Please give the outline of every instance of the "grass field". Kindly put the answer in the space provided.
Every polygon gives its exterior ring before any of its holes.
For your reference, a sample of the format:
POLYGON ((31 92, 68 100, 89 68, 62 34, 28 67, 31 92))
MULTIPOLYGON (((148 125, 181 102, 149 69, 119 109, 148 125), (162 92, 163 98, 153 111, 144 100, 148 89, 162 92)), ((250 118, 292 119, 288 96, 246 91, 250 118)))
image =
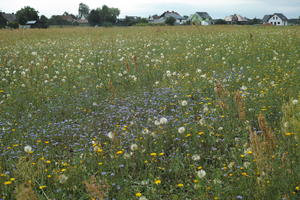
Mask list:
POLYGON ((34 30, 0 30, 0 199, 34 200, 39 199, 64 199, 155 200, 159 199, 174 200, 207 200, 211 199, 280 200, 300 199, 300 104, 299 100, 300 82, 300 27, 211 26, 207 27, 172 27, 94 28, 81 28, 34 30))

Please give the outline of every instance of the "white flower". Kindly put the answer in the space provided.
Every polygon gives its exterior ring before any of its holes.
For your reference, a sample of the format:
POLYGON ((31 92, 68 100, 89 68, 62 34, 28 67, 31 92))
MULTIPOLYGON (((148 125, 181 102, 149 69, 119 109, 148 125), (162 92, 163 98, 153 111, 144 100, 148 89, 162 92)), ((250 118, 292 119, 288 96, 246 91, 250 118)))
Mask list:
POLYGON ((144 196, 142 196, 138 199, 141 200, 149 200, 144 196))
POLYGON ((249 89, 245 86, 242 86, 241 89, 242 90, 246 90, 249 89))
POLYGON ((31 55, 36 56, 37 56, 37 52, 32 52, 31 55))
POLYGON ((228 164, 228 168, 231 169, 232 169, 235 164, 235 162, 231 162, 228 164))
POLYGON ((192 160, 196 161, 200 160, 200 155, 196 154, 192 156, 192 160))
POLYGON ((148 134, 149 132, 150 131, 146 128, 144 129, 143 129, 142 133, 144 134, 148 134))
POLYGON ((155 119, 154 123, 157 127, 158 126, 160 125, 160 121, 156 120, 155 119))
POLYGON ((218 129, 219 131, 223 130, 223 127, 219 127, 218 129))
POLYGON ((27 153, 33 153, 32 148, 31 146, 27 145, 24 147, 24 151, 27 153))
POLYGON ((291 102, 295 105, 298 104, 298 100, 295 99, 291 102))
POLYGON ((206 172, 205 171, 201 169, 202 170, 197 171, 197 176, 200 178, 204 178, 206 176, 206 172))
POLYGON ((109 132, 108 135, 109 138, 112 139, 115 137, 114 133, 113 132, 109 132))
POLYGON ((188 104, 186 100, 183 100, 181 103, 182 106, 186 106, 188 104))
POLYGON ((164 117, 160 118, 160 122, 159 120, 160 124, 167 124, 168 120, 164 117))
POLYGON ((178 132, 181 134, 185 132, 185 127, 180 127, 179 129, 178 127, 178 132))
POLYGON ((138 149, 138 145, 136 144, 132 144, 130 147, 131 150, 134 151, 138 149))
POLYGON ((246 169, 252 164, 250 162, 247 162, 243 163, 243 165, 246 169))

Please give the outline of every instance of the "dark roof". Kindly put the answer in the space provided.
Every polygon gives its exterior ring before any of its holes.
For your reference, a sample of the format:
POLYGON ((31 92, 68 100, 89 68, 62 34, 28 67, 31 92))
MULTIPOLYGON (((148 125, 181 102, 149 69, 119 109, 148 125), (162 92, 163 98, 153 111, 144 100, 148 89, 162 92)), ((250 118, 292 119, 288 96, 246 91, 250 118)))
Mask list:
POLYGON ((174 17, 176 19, 182 19, 182 16, 178 13, 174 11, 169 12, 171 11, 167 11, 163 13, 160 17, 160 18, 168 16, 169 17, 174 17))
POLYGON ((14 14, 1 13, 4 18, 9 22, 17 21, 16 20, 16 15, 14 14))
POLYGON ((206 12, 196 12, 196 14, 198 14, 201 18, 206 19, 212 20, 211 16, 206 12))
POLYGON ((287 21, 288 19, 286 16, 281 13, 275 13, 272 15, 265 15, 263 19, 264 22, 268 22, 269 19, 275 15, 276 15, 284 21, 287 21))

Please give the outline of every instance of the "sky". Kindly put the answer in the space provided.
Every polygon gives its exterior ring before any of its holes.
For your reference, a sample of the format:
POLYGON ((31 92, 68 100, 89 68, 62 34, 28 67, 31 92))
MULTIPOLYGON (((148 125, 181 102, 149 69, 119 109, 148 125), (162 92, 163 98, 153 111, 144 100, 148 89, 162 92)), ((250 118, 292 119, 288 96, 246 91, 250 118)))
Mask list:
POLYGON ((8 13, 13 13, 25 6, 29 6, 34 8, 39 11, 39 15, 45 15, 50 18, 53 15, 60 15, 66 12, 77 15, 78 11, 79 3, 85 3, 92 9, 106 5, 110 7, 115 7, 120 9, 121 11, 120 17, 131 16, 137 16, 148 17, 155 14, 159 15, 166 11, 175 11, 183 16, 185 15, 189 16, 196 12, 207 12, 214 18, 223 18, 228 15, 237 14, 250 18, 255 18, 253 17, 262 18, 266 14, 272 14, 276 12, 282 13, 289 18, 298 18, 300 15, 300 0, 162 0, 87 0, 0 0, 0 11, 8 13))

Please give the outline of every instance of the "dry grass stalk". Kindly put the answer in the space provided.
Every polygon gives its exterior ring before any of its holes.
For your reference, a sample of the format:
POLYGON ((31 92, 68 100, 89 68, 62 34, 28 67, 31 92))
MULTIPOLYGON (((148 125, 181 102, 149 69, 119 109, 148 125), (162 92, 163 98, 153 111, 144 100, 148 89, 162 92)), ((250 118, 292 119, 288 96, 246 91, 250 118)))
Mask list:
POLYGON ((246 118, 246 111, 245 111, 246 109, 245 104, 241 95, 239 91, 237 91, 235 95, 235 100, 237 105, 238 111, 238 115, 240 120, 245 120, 246 118))
POLYGON ((95 198, 101 200, 103 200, 105 198, 109 188, 107 184, 98 184, 95 176, 91 176, 89 180, 83 182, 86 188, 86 190, 90 196, 91 198, 95 198))
POLYGON ((15 191, 16 195, 16 200, 38 200, 38 199, 35 193, 32 188, 31 184, 29 183, 23 183, 17 186, 15 191))
POLYGON ((218 103, 221 108, 224 109, 228 109, 228 105, 225 102, 225 97, 229 96, 229 95, 228 91, 226 91, 220 82, 218 82, 215 87, 214 90, 217 95, 220 99, 218 103))
POLYGON ((258 120, 259 126, 261 130, 262 131, 265 138, 265 140, 264 142, 267 150, 272 151, 275 146, 275 137, 271 129, 268 125, 267 123, 264 115, 260 113, 258 117, 258 120))
POLYGON ((125 64, 126 66, 126 70, 129 74, 131 69, 129 64, 127 60, 126 60, 125 64))
POLYGON ((136 58, 136 56, 133 56, 133 61, 135 68, 135 72, 139 71, 138 70, 137 56, 136 58))

